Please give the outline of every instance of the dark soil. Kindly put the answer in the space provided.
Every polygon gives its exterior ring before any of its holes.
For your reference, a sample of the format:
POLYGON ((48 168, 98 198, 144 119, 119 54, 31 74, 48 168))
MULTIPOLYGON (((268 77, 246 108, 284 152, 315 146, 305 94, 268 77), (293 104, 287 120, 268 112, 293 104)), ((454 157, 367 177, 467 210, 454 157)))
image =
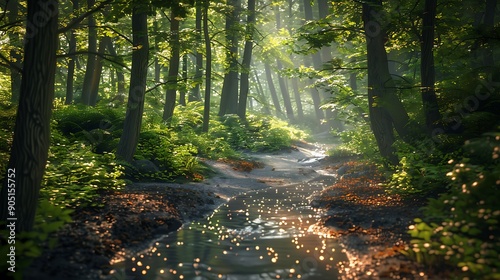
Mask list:
POLYGON ((64 226, 62 230, 57 233, 58 244, 54 249, 46 250, 42 256, 35 260, 31 267, 25 270, 25 279, 97 279, 110 272, 109 265, 122 257, 128 252, 139 250, 156 236, 177 230, 185 220, 200 218, 209 213, 202 212, 197 206, 201 205, 214 204, 217 199, 213 193, 203 193, 199 191, 177 188, 167 188, 149 187, 148 189, 134 190, 126 190, 122 192, 109 193, 102 196, 103 207, 78 209, 73 215, 73 222, 64 226))
POLYGON ((327 188, 312 202, 313 206, 326 209, 326 214, 319 223, 327 233, 338 238, 350 261, 340 265, 339 269, 342 279, 442 279, 436 272, 422 266, 405 256, 402 252, 410 244, 410 237, 407 232, 414 219, 420 215, 420 208, 425 205, 425 200, 404 198, 396 194, 388 194, 385 188, 380 185, 384 180, 374 167, 365 165, 357 161, 349 161, 330 165, 325 168, 339 173, 339 181, 327 188))

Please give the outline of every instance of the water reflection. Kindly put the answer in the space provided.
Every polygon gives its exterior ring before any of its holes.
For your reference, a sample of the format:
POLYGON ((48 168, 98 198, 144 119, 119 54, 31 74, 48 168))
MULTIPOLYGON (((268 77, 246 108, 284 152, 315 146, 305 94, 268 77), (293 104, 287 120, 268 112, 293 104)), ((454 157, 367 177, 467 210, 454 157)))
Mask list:
POLYGON ((272 188, 248 193, 237 197, 218 209, 207 219, 190 225, 184 229, 169 235, 155 243, 150 249, 113 266, 116 270, 113 278, 136 279, 236 279, 240 280, 261 279, 338 279, 337 263, 347 260, 335 240, 314 232, 310 229, 316 220, 318 214, 308 204, 305 198, 318 188, 318 185, 297 185, 288 187, 272 188))

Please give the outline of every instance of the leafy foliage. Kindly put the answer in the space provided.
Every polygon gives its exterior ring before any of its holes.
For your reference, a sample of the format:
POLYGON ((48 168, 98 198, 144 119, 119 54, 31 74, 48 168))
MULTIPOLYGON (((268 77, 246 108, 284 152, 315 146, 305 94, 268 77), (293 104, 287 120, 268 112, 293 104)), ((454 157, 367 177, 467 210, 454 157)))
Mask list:
POLYGON ((414 239, 412 248, 408 249, 407 254, 414 257, 419 261, 435 264, 441 262, 457 267, 463 276, 472 276, 484 279, 498 279, 500 275, 500 242, 498 238, 500 234, 500 209, 497 201, 500 194, 500 132, 486 133, 481 137, 467 142, 464 146, 465 157, 456 163, 451 171, 447 174, 450 179, 450 191, 431 201, 425 209, 425 219, 415 219, 416 224, 411 227, 409 232, 414 239))
POLYGON ((124 181, 119 179, 123 172, 123 168, 115 162, 114 155, 109 153, 98 154, 91 152, 91 147, 83 142, 76 141, 71 142, 54 129, 52 132, 52 144, 49 150, 49 155, 41 191, 41 196, 52 202, 56 206, 62 206, 73 208, 86 204, 94 205, 94 199, 102 193, 102 192, 119 189, 124 186, 124 181))
MULTIPOLYGON (((54 248, 58 239, 53 234, 66 224, 72 221, 71 216, 72 211, 63 207, 57 206, 45 198, 42 198, 38 204, 33 231, 29 232, 24 232, 16 234, 15 246, 16 260, 16 273, 13 274, 16 279, 22 279, 22 271, 29 266, 34 259, 40 256, 45 248, 54 248)), ((8 244, 5 240, 1 240, 0 253, 4 256, 10 252, 10 248, 13 244, 8 244)), ((9 264, 3 261, 0 265, 0 271, 7 271, 9 264)), ((1 230, 1 236, 4 237, 10 236, 8 230, 1 230)))

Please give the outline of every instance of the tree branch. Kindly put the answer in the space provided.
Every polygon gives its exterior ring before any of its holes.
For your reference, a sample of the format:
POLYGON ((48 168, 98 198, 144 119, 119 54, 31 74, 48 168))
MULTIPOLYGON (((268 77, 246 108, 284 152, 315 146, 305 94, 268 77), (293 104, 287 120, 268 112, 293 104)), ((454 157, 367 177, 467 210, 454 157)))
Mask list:
POLYGON ((75 27, 77 25, 87 17, 103 8, 108 4, 109 4, 114 1, 112 0, 105 0, 98 5, 70 21, 65 27, 62 27, 58 29, 58 33, 63 33, 68 31, 75 27))

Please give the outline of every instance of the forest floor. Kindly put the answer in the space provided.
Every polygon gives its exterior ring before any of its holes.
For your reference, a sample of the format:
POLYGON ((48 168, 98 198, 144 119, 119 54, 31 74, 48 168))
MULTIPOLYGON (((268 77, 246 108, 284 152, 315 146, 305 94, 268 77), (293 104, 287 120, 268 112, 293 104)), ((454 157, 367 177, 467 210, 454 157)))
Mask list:
POLYGON ((433 274, 401 254, 400 250, 409 245, 408 227, 418 214, 423 202, 406 200, 396 195, 388 195, 379 184, 382 179, 375 169, 352 157, 333 158, 322 155, 321 148, 301 141, 290 149, 272 154, 250 154, 256 161, 205 160, 205 164, 215 171, 214 175, 201 182, 180 184, 170 183, 137 183, 129 185, 123 191, 102 195, 103 207, 82 209, 73 214, 73 222, 65 226, 57 235, 59 242, 55 248, 48 250, 25 271, 25 279, 101 279, 112 273, 109 264, 120 261, 128 255, 148 247, 154 238, 178 229, 185 223, 204 217, 232 197, 246 191, 306 182, 321 181, 326 183, 324 190, 311 196, 309 201, 313 207, 324 209, 323 215, 316 225, 317 229, 338 239, 349 261, 338 265, 342 279, 434 279, 433 274))

